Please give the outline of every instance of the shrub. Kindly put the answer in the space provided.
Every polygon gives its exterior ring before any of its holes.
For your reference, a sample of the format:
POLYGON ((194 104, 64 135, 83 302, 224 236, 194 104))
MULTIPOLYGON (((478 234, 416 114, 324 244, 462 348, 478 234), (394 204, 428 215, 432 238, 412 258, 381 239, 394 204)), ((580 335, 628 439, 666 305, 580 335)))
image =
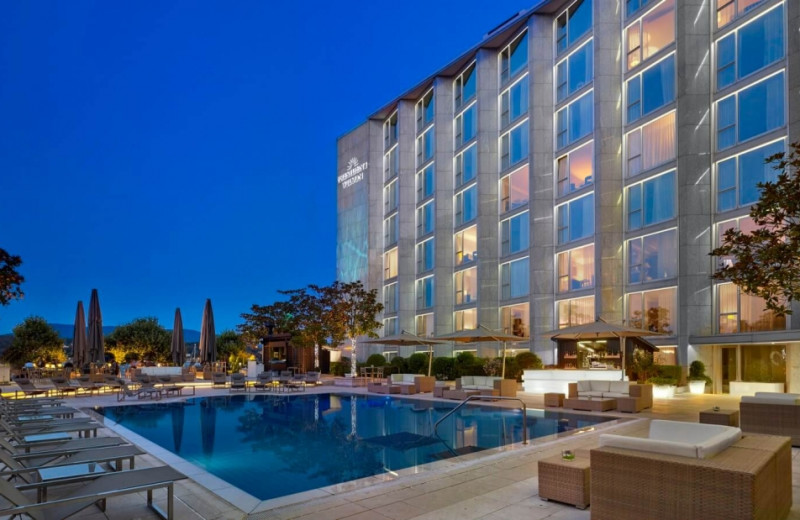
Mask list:
POLYGON ((417 352, 419 353, 412 354, 408 359, 408 372, 414 374, 427 374, 428 355, 423 353, 417 352))
POLYGON ((484 366, 484 361, 470 352, 461 352, 456 356, 455 367, 455 377, 458 377, 466 375, 484 375, 483 364, 484 366))
MULTIPOLYGON (((520 371, 527 369, 541 369, 543 365, 541 358, 533 352, 525 351, 517 354, 514 359, 515 363, 520 371)), ((508 371, 508 365, 507 368, 508 371)))
POLYGON ((432 369, 432 373, 436 378, 438 380, 451 380, 455 379, 455 359, 448 357, 438 357, 433 359, 432 369))
POLYGON ((656 365, 658 371, 657 376, 676 380, 676 385, 682 378, 682 367, 679 365, 656 365))
POLYGON ((332 375, 337 376, 343 376, 350 372, 350 358, 342 357, 340 362, 331 362, 330 367, 330 371, 332 375))
POLYGON ((406 359, 401 357, 393 357, 389 364, 392 368, 392 373, 407 373, 408 369, 408 363, 406 359))
POLYGON ((647 380, 647 384, 648 383, 655 385, 669 385, 673 386, 677 385, 678 380, 670 377, 656 376, 657 377, 652 377, 647 380))
POLYGON ((496 358, 487 360, 483 365, 483 371, 485 375, 490 376, 500 376, 502 369, 502 358, 496 358))
POLYGON ((366 366, 373 366, 380 367, 385 366, 387 362, 385 357, 381 354, 371 354, 367 359, 365 363, 366 366))
POLYGON ((704 381, 709 384, 712 382, 710 377, 705 374, 705 366, 703 362, 699 360, 695 360, 690 364, 688 380, 691 381, 704 381))

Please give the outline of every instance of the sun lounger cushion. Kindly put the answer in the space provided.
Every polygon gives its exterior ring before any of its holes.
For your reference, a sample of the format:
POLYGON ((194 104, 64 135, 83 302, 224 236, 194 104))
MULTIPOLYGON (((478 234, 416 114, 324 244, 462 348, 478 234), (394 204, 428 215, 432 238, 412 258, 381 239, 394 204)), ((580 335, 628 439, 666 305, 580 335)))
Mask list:
POLYGON ((605 446, 696 458, 708 458, 732 445, 741 438, 741 429, 732 427, 674 421, 652 420, 650 426, 649 436, 645 438, 606 434, 600 436, 599 440, 600 446, 605 446))

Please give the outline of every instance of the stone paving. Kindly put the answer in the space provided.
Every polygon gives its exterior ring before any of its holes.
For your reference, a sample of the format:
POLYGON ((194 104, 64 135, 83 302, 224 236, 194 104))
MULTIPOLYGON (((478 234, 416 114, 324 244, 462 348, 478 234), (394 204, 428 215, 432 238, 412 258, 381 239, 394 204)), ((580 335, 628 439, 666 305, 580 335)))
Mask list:
MULTIPOLYGON (((623 418, 582 433, 572 433, 509 448, 465 456, 399 472, 398 476, 385 475, 337 485, 286 497, 262 502, 195 468, 195 472, 186 471, 187 464, 168 459, 172 455, 135 436, 132 440, 150 453, 137 459, 137 467, 169 463, 192 477, 175 485, 175 518, 190 520, 242 519, 367 520, 449 520, 487 520, 590 519, 590 509, 583 511, 567 505, 541 500, 538 496, 537 460, 559 454, 565 448, 582 451, 596 446, 599 432, 612 432, 633 435, 645 435, 651 417, 697 422, 699 411, 717 405, 723 408, 738 408, 738 398, 721 395, 678 395, 672 399, 656 400, 653 409, 637 414, 604 413, 623 418)), ((149 519, 158 517, 147 508, 144 493, 110 499, 105 514, 93 506, 72 517, 83 519, 149 519)), ((116 398, 112 395, 69 399, 71 406, 82 407, 117 405, 116 398)), ((800 484, 800 449, 793 448, 793 483, 800 484)), ((794 485, 794 505, 788 518, 800 520, 800 490, 794 485)), ((520 394, 529 407, 542 408, 542 395, 520 394)), ((225 395, 227 390, 198 389, 198 396, 225 395)), ((166 500, 163 491, 156 493, 156 503, 164 508, 166 500)), ((347 388, 336 390, 363 394, 364 388, 347 388)), ((332 387, 318 387, 308 391, 329 392, 332 387)), ((417 398, 432 399, 428 394, 417 398)))

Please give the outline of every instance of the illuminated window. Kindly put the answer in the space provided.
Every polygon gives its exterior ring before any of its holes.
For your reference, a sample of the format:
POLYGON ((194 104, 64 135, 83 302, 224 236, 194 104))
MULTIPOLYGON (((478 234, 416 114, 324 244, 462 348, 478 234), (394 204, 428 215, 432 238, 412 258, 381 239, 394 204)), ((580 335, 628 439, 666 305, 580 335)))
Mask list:
POLYGON ((630 70, 653 56, 659 51, 675 41, 675 13, 674 0, 664 0, 656 7, 627 27, 626 32, 627 70, 630 70))
POLYGON ((629 16, 635 12, 640 8, 650 4, 655 0, 626 0, 626 17, 629 16))
POLYGON ((423 206, 417 209, 417 238, 419 238, 433 232, 435 224, 435 208, 434 201, 432 201, 427 203, 423 206))
POLYGON ((455 265, 458 266, 472 262, 477 261, 477 226, 472 226, 454 235, 455 265))
POLYGON ((528 46, 527 31, 526 31, 500 52, 500 60, 501 84, 504 84, 527 66, 528 56, 528 46))
POLYGON ((432 270, 434 267, 435 243, 433 237, 417 245, 417 273, 420 274, 432 270))
POLYGON ((717 88, 721 89, 783 58, 785 47, 783 5, 779 6, 739 28, 717 41, 717 88))
POLYGON ((558 196, 563 196, 589 185, 593 183, 593 161, 594 149, 592 141, 558 158, 557 163, 557 177, 558 187, 557 192, 558 196))
POLYGON ((511 299, 526 296, 529 292, 529 280, 530 276, 529 263, 529 257, 524 258, 505 263, 500 265, 501 299, 511 299))
POLYGON ((671 161, 675 159, 676 141, 676 133, 675 112, 673 111, 658 118, 626 134, 627 166, 628 176, 634 176, 671 161))
POLYGON ((384 189, 384 205, 385 215, 397 209, 398 203, 398 184, 396 180, 394 180, 388 185, 384 189))
POLYGON ((506 176, 501 179, 500 184, 500 197, 501 213, 509 211, 525 205, 529 200, 529 167, 526 165, 506 176))
POLYGON ((417 132, 421 131, 430 124, 433 123, 434 117, 434 102, 433 89, 428 91, 428 92, 416 106, 416 118, 417 132))
POLYGON ((559 103, 591 82, 593 77, 593 42, 591 40, 557 64, 556 69, 556 100, 559 103))
POLYGON ((632 185, 627 189, 628 215, 628 229, 633 230, 669 220, 675 217, 676 196, 675 170, 649 179, 643 182, 632 185))
POLYGON ((398 333, 397 321, 397 317, 391 317, 383 320, 383 336, 386 337, 386 336, 393 335, 398 333))
POLYGON ((500 321, 504 333, 513 335, 524 338, 530 337, 530 318, 529 303, 516 304, 518 305, 500 307, 500 321))
POLYGON ((396 277, 398 273, 397 263, 398 261, 398 249, 394 248, 384 254, 384 279, 390 279, 396 277))
POLYGON ((460 187, 475 178, 477 171, 477 144, 474 144, 457 155, 455 156, 455 186, 460 187))
POLYGON ((454 322, 455 320, 454 329, 455 331, 468 330, 473 330, 477 328, 477 309, 473 308, 471 309, 467 309, 455 311, 454 316, 454 322))
POLYGON ((627 122, 631 123, 648 114, 674 101, 675 97, 675 54, 671 53, 667 58, 663 59, 642 72, 634 76, 626 82, 627 116, 627 122))
POLYGON ((524 122, 511 129, 510 131, 501 136, 500 143, 501 165, 501 170, 504 170, 515 164, 528 158, 529 152, 529 125, 527 119, 524 122))
POLYGON ((399 162, 398 147, 394 146, 388 153, 384 155, 384 180, 387 181, 397 176, 399 172, 399 162))
POLYGON ((434 276, 430 276, 425 278, 416 280, 417 309, 425 309, 433 307, 434 303, 434 276))
MULTIPOLYGON (((750 234, 758 228, 754 221, 748 216, 729 220, 717 224, 716 242, 716 246, 719 247, 723 244, 724 235, 728 230, 732 229, 740 231, 746 234, 750 234)), ((722 256, 717 258, 720 265, 729 266, 733 265, 735 258, 732 256, 722 256)))
POLYGON ((593 131, 593 113, 594 109, 593 96, 593 91, 590 91, 557 112, 556 117, 556 147, 560 149, 576 141, 589 134, 593 131))
POLYGON ((590 244, 573 250, 563 252, 558 254, 556 263, 557 267, 558 285, 557 289, 559 293, 586 289, 594 287, 595 279, 594 244, 590 244))
POLYGON ((457 227, 474 220, 477 216, 477 187, 474 185, 465 190, 456 194, 454 203, 455 207, 455 226, 457 227))
POLYGON ((398 114, 396 112, 390 116, 384 124, 384 150, 388 151, 393 145, 397 143, 398 137, 398 114))
POLYGON ((591 31, 592 27, 592 0, 578 0, 570 5, 556 20, 556 51, 559 56, 562 53, 583 36, 591 31))
POLYGON ((739 91, 717 102, 717 147, 719 151, 725 149, 783 126, 785 121, 785 73, 782 71, 739 91))
POLYGON ((786 320, 784 316, 778 316, 771 311, 767 311, 764 299, 743 293, 737 286, 731 283, 717 285, 719 316, 719 334, 746 332, 786 330, 786 320))
POLYGON ((397 215, 396 213, 384 220, 384 247, 388 247, 393 245, 397 243, 398 238, 397 215))
POLYGON ((530 218, 529 213, 525 211, 509 219, 501 221, 501 255, 504 256, 527 250, 529 247, 529 222, 530 218))
POLYGON ((757 201, 760 197, 760 190, 756 184, 764 182, 774 182, 777 178, 778 172, 774 169, 773 164, 765 162, 767 158, 773 155, 784 151, 784 143, 782 139, 761 147, 750 150, 720 162, 716 163, 717 181, 717 212, 722 212, 734 209, 738 207, 748 207, 757 201))
POLYGON ((384 312, 391 313, 397 312, 399 299, 399 294, 397 288, 397 283, 392 283, 384 286, 384 312))
POLYGON ((677 229, 672 229, 661 232, 628 240, 628 284, 634 284, 669 279, 677 277, 678 265, 678 252, 677 229))
POLYGON ((671 335, 677 332, 675 324, 677 320, 677 287, 632 293, 627 294, 628 323, 632 327, 671 335))
POLYGON ((435 331, 434 326, 434 314, 430 313, 429 314, 417 315, 415 319, 416 329, 416 335, 420 337, 432 337, 435 331))
POLYGON ((578 298, 567 300, 556 301, 558 325, 558 329, 593 322, 595 321, 595 307, 594 296, 578 298))
POLYGON ((454 82, 454 104, 455 110, 459 110, 463 106, 467 104, 476 94, 476 67, 473 62, 454 82))
POLYGON ((477 299, 477 266, 454 273, 455 304, 458 305, 474 303, 477 299))
POLYGON ((720 28, 726 25, 739 16, 758 6, 764 0, 717 0, 717 27, 720 28))
POLYGON ((435 174, 434 165, 432 162, 423 170, 417 173, 416 185, 417 189, 417 202, 420 202, 434 194, 435 184, 435 174))
POLYGON ((432 127, 427 129, 424 133, 417 138, 417 167, 421 166, 426 162, 433 158, 435 145, 434 138, 434 128, 432 127))
POLYGON ((558 206, 557 209, 557 230, 558 244, 562 244, 594 235, 594 192, 588 195, 558 206))
POLYGON ((528 108, 529 84, 527 75, 525 75, 507 90, 501 94, 501 128, 504 128, 522 116, 527 114, 528 108))

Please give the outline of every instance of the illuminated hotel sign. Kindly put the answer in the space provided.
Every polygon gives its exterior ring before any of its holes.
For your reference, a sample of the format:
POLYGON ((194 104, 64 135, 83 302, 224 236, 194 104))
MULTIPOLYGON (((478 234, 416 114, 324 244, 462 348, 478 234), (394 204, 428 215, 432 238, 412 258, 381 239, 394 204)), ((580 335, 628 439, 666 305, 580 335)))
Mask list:
POLYGON ((355 156, 348 161, 346 169, 344 173, 338 177, 338 182, 343 188, 347 188, 363 180, 368 167, 368 162, 359 163, 359 161, 355 156))

